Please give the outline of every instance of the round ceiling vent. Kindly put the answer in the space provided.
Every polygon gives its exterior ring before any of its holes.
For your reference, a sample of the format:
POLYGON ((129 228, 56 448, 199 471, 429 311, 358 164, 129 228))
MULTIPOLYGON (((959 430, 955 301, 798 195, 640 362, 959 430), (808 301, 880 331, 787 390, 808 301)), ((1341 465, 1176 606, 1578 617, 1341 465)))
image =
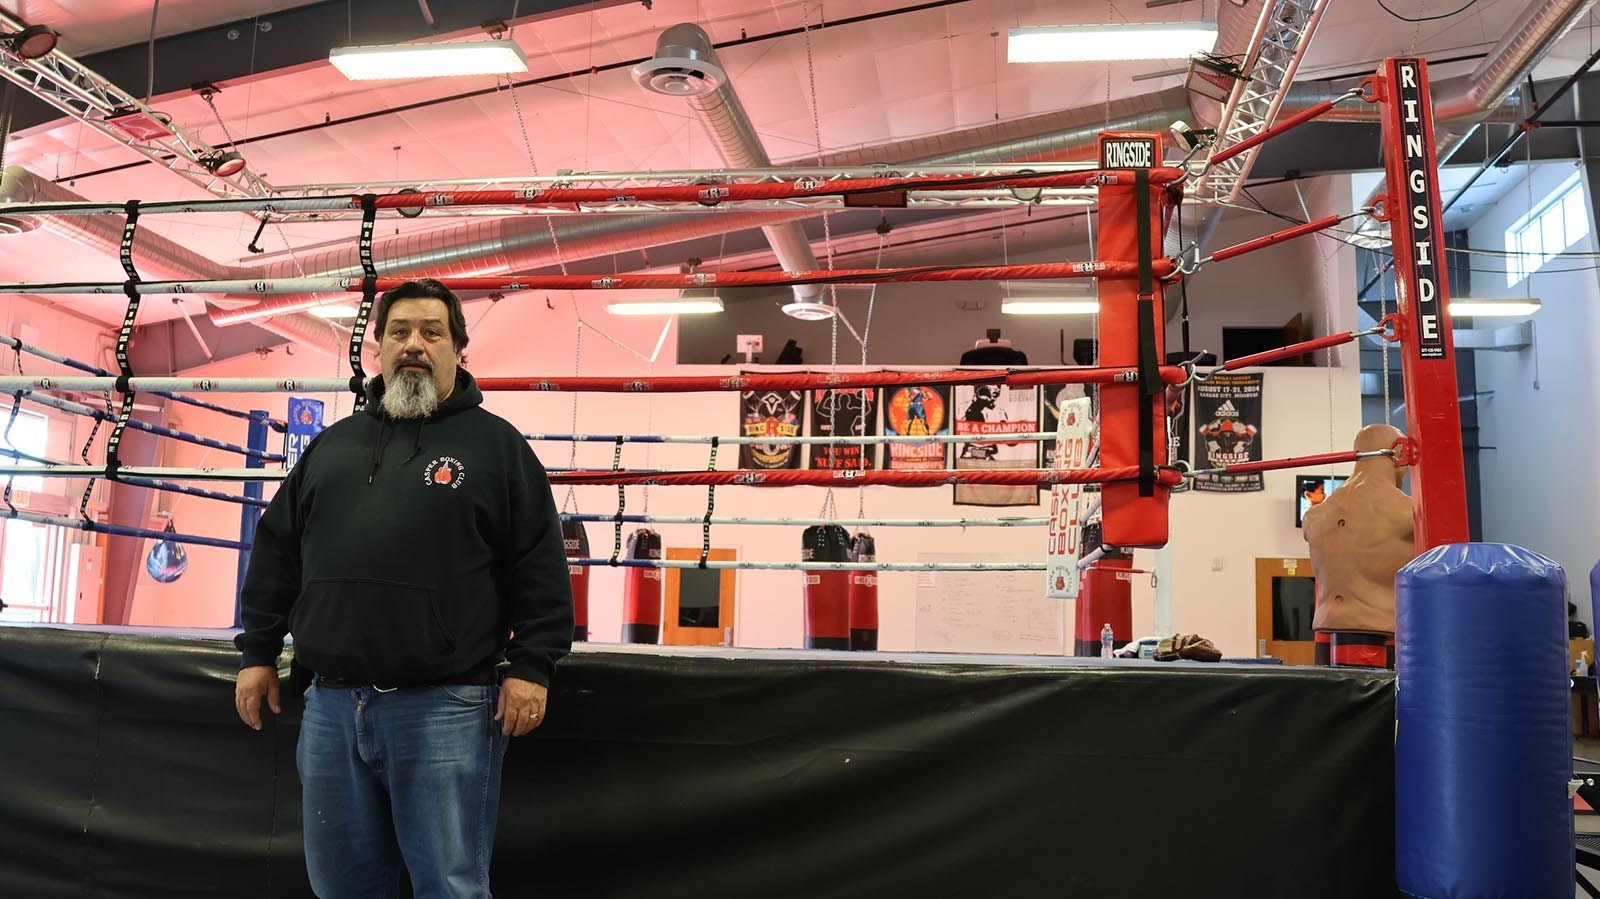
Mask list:
POLYGON ((33 217, 29 216, 20 217, 8 216, 0 216, 0 237, 15 235, 32 231, 37 228, 37 224, 33 217))
POLYGON ((640 86, 655 93, 678 97, 698 97, 710 94, 726 82, 727 76, 721 68, 705 60, 685 57, 666 58, 658 57, 638 64, 632 68, 632 77, 640 86))

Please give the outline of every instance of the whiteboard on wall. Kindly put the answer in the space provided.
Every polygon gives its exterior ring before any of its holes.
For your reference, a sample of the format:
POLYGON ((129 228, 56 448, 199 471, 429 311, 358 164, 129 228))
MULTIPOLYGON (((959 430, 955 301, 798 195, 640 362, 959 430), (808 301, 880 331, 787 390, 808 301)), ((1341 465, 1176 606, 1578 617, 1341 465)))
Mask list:
MULTIPOLYGON (((916 590, 915 650, 930 652, 996 653, 1043 655, 1066 655, 1066 621, 1073 607, 1071 602, 1046 598, 1043 571, 919 571, 916 590)), ((918 562, 959 562, 1038 561, 1034 559, 1004 559, 989 555, 937 553, 918 553, 918 562)))

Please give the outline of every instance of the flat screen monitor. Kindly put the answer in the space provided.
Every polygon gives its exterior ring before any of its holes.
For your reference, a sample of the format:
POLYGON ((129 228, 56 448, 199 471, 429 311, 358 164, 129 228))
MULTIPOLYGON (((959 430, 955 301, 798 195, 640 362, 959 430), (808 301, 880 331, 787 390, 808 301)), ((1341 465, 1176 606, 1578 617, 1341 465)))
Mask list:
MULTIPOLYGON (((1224 327, 1222 335, 1223 358, 1230 360, 1281 348, 1295 342, 1296 338, 1283 327, 1224 327)), ((1307 354, 1264 364, 1262 365, 1295 366, 1307 364, 1307 354)))
POLYGON ((1305 513, 1313 506, 1321 502, 1337 488, 1348 480, 1347 476, 1296 475, 1295 527, 1301 527, 1305 513))
POLYGON ((685 568, 679 571, 679 627, 715 628, 719 626, 722 570, 711 569, 685 568))

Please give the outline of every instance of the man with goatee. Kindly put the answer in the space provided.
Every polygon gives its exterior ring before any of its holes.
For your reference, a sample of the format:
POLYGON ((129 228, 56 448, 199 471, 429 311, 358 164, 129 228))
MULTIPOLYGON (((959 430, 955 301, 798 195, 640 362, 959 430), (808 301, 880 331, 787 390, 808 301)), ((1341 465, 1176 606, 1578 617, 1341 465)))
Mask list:
POLYGON ((236 710, 248 727, 262 729, 262 703, 280 712, 278 660, 286 633, 293 633, 296 664, 315 675, 307 691, 296 759, 302 783, 305 854, 312 887, 321 899, 394 894, 406 872, 417 897, 489 898, 489 866, 498 812, 502 759, 509 738, 529 733, 544 721, 550 677, 573 640, 573 606, 558 516, 545 470, 514 426, 481 408, 482 393, 460 364, 468 339, 460 300, 436 280, 404 283, 381 296, 375 311, 382 375, 371 380, 366 411, 338 421, 316 438, 288 476, 260 521, 241 598, 244 631, 235 639, 243 657, 236 687, 236 710))

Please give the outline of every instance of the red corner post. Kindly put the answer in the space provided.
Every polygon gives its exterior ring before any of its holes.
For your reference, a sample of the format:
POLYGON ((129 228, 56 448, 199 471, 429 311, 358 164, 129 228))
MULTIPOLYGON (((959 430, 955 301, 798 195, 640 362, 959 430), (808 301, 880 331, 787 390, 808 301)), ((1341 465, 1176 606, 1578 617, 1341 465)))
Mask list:
POLYGON ((1390 220, 1401 325, 1402 370, 1408 436, 1416 448, 1411 473, 1417 553, 1444 544, 1470 541, 1457 383, 1431 103, 1426 64, 1421 58, 1390 58, 1378 72, 1387 185, 1386 212, 1390 220))
MULTIPOLYGON (((1161 166, 1162 143, 1160 134, 1140 132, 1103 132, 1100 136, 1100 164, 1102 169, 1119 170, 1115 183, 1102 184, 1099 191, 1101 229, 1097 257, 1100 261, 1138 261, 1142 238, 1151 261, 1161 259, 1165 219, 1164 185, 1150 185, 1142 202, 1134 170, 1161 166)), ((1098 279, 1098 366, 1140 369, 1141 336, 1153 345, 1157 366, 1165 361, 1164 306, 1161 281, 1155 280, 1142 298, 1140 277, 1102 277, 1098 279), (1147 320, 1141 334, 1141 315, 1147 320)), ((1108 383, 1099 387, 1100 467, 1140 466, 1144 437, 1150 437, 1150 462, 1157 467, 1168 463, 1165 412, 1159 383, 1150 403, 1142 404, 1139 382, 1108 383), (1141 431, 1141 405, 1150 417, 1141 431)), ((1121 547, 1160 547, 1167 543, 1169 487, 1158 483, 1145 489, 1137 482, 1108 483, 1103 487, 1102 539, 1105 544, 1121 547)))

